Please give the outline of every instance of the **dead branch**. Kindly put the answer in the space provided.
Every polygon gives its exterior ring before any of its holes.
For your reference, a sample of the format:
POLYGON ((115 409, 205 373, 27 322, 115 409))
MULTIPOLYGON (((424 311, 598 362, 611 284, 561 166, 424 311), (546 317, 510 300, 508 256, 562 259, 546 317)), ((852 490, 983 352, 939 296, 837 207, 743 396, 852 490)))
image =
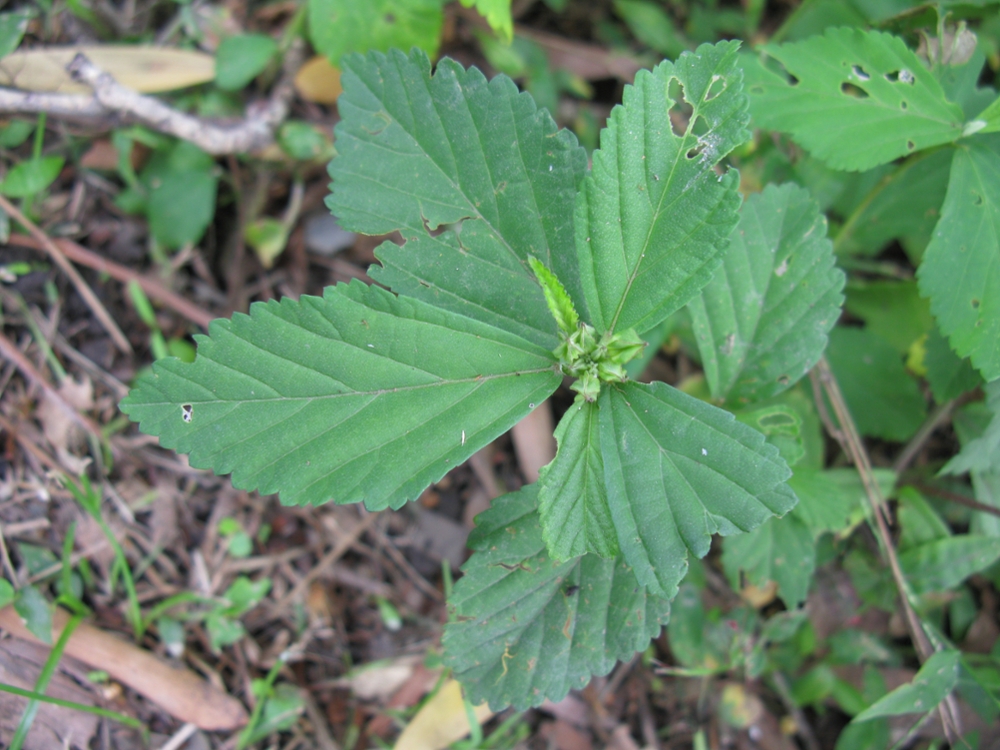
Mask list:
POLYGON ((31 92, 0 87, 0 113, 10 114, 15 113, 27 114, 43 112, 56 118, 89 121, 99 120, 110 126, 139 123, 156 131, 187 140, 211 155, 256 152, 271 144, 277 127, 286 119, 294 92, 293 77, 302 61, 302 44, 295 42, 285 55, 283 72, 269 99, 249 105, 245 118, 233 123, 222 123, 194 116, 174 109, 156 98, 141 94, 122 85, 82 54, 77 54, 66 68, 73 79, 90 86, 93 96, 31 92))

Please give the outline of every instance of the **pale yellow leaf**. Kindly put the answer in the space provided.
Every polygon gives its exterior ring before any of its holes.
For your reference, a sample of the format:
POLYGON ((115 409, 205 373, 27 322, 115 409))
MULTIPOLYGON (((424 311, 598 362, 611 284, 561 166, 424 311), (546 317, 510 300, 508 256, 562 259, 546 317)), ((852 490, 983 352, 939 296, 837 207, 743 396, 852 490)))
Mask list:
MULTIPOLYGON (((471 732, 459 683, 450 679, 421 709, 401 734, 395 746, 395 750, 442 750, 471 732)), ((488 720, 493 714, 485 703, 474 708, 475 719, 481 724, 488 720)))
POLYGON ((89 93, 90 89, 85 85, 74 82, 66 71, 66 67, 78 52, 82 52, 95 64, 124 86, 142 93, 152 93, 178 89, 214 80, 215 65, 213 56, 201 52, 169 48, 117 45, 36 48, 16 52, 0 60, 0 84, 26 90, 65 93, 89 93))
POLYGON ((330 63, 326 57, 318 55, 306 62, 297 73, 294 81, 294 85, 297 92, 304 100, 325 104, 331 104, 336 102, 342 90, 340 82, 340 71, 330 63))

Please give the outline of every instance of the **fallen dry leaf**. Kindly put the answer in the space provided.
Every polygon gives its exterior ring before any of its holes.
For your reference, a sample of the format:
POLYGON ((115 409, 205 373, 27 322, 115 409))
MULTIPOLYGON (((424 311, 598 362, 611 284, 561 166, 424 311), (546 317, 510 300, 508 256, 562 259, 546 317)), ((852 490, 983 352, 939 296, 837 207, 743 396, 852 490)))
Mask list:
MULTIPOLYGON (((106 671, 110 677, 132 688, 176 718, 206 730, 233 730, 247 723, 248 715, 242 704, 234 698, 217 689, 190 670, 171 666, 147 651, 86 623, 81 623, 69 638, 64 653, 94 668, 106 671)), ((0 609, 0 628, 16 637, 34 643, 38 642, 27 629, 12 604, 0 609)), ((65 611, 57 609, 53 615, 52 641, 57 641, 69 618, 65 611)))
POLYGON ((119 83, 138 92, 151 93, 175 90, 215 80, 215 62, 212 56, 197 51, 132 45, 102 45, 98 46, 47 47, 18 51, 0 59, 0 84, 26 90, 65 93, 90 93, 89 87, 72 80, 65 69, 77 53, 83 53, 97 66, 111 75, 119 83))
POLYGON ((338 686, 350 688, 357 697, 366 700, 378 701, 384 704, 409 680, 421 662, 421 656, 404 656, 395 659, 382 661, 360 666, 334 683, 338 686))
POLYGON ((332 104, 336 102, 342 91, 340 80, 340 70, 333 66, 325 56, 317 55, 305 63, 298 72, 294 80, 294 85, 298 95, 305 100, 323 104, 332 104))
MULTIPOLYGON (((35 720, 23 746, 24 750, 49 750, 62 747, 87 748, 97 729, 98 716, 40 701, 35 720)), ((37 679, 48 654, 49 649, 15 640, 0 641, 0 682, 27 690, 34 690, 37 679)), ((0 691, 0 739, 8 742, 15 732, 28 699, 0 691)), ((90 705, 94 704, 93 695, 79 686, 61 670, 57 669, 46 690, 47 694, 59 699, 90 705)))
MULTIPOLYGON (((440 689, 418 712, 401 734, 395 746, 395 750, 442 750, 471 732, 459 682, 450 679, 440 689)), ((485 703, 474 708, 475 719, 481 724, 488 720, 493 714, 485 703)))

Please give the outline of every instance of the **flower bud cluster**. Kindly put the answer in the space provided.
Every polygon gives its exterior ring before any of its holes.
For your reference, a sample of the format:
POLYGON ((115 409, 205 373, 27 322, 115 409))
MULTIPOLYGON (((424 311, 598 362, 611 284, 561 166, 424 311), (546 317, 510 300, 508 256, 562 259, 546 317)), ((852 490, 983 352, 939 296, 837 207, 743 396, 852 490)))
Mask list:
POLYGON ((632 329, 616 334, 606 333, 599 338, 594 328, 588 324, 580 322, 575 330, 561 342, 554 352, 558 359, 563 373, 577 379, 570 388, 581 394, 586 401, 591 402, 596 400, 600 392, 601 383, 623 382, 628 378, 623 366, 641 354, 646 344, 632 329))

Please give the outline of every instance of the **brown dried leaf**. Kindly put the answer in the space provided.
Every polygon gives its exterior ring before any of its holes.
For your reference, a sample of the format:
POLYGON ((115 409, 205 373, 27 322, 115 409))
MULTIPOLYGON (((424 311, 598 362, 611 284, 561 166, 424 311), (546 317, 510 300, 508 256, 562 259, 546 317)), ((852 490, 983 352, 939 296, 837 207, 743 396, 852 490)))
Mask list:
MULTIPOLYGON (((470 733, 469 721, 466 713, 460 685, 456 680, 449 680, 440 689, 421 709, 401 734, 395 746, 395 750, 441 750, 470 733)), ((485 703, 474 708, 475 719, 481 724, 485 723, 493 714, 485 703)))
POLYGON ((305 63, 298 72, 294 80, 294 85, 298 95, 305 100, 323 104, 332 104, 336 102, 342 91, 340 80, 340 70, 333 66, 325 56, 317 55, 305 63))

